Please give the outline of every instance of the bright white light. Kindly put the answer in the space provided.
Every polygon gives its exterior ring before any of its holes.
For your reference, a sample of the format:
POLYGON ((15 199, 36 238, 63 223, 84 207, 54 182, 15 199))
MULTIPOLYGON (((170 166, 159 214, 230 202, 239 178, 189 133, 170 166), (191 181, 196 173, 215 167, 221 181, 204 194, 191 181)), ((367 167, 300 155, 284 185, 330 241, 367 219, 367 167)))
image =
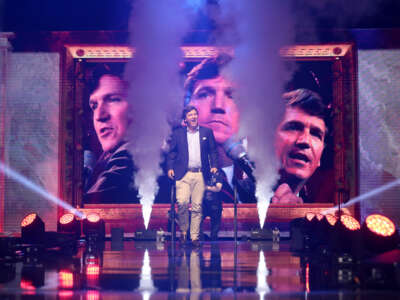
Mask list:
POLYGON ((18 182, 27 188, 59 206, 60 206, 67 210, 79 218, 84 218, 84 214, 73 207, 67 203, 51 194, 25 177, 21 175, 4 164, 0 161, 0 171, 9 177, 18 182))
POLYGON ((267 213, 269 206, 270 200, 273 195, 273 191, 265 192, 269 190, 269 187, 267 190, 267 184, 262 184, 262 182, 258 182, 260 183, 257 183, 256 195, 257 199, 257 208, 259 217, 260 227, 261 228, 263 228, 267 214, 267 213))
POLYGON ((151 275, 150 257, 149 259, 149 256, 147 248, 144 255, 143 262, 143 263, 140 276, 140 279, 138 291, 142 292, 142 296, 143 300, 148 300, 153 292, 157 290, 155 289, 151 275))
POLYGON ((260 296, 260 300, 264 299, 265 294, 270 292, 270 288, 267 282, 267 277, 269 274, 269 272, 266 266, 265 259, 263 251, 260 251, 258 267, 257 268, 257 286, 256 290, 259 294, 260 296))
POLYGON ((144 202, 142 204, 142 210, 143 218, 146 230, 147 230, 151 215, 152 209, 152 203, 144 202))
MULTIPOLYGON (((398 185, 400 185, 400 179, 397 179, 380 187, 358 196, 341 205, 340 208, 345 208, 369 198, 377 195, 398 185)), ((323 212, 323 214, 334 213, 337 209, 338 211, 339 206, 338 205, 336 206, 328 209, 323 212)))
POLYGON ((142 206, 142 212, 145 228, 147 229, 149 224, 152 208, 154 196, 157 192, 157 183, 156 185, 157 171, 155 170, 147 169, 143 165, 144 169, 139 171, 135 180, 137 180, 139 190, 141 197, 140 202, 142 206))

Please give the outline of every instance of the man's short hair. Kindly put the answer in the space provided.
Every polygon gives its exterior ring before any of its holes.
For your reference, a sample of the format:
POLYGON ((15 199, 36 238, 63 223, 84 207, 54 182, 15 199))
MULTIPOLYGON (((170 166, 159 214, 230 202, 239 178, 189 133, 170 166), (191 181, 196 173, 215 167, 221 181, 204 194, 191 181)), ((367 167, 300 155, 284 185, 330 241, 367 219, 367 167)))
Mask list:
POLYGON ((204 60, 193 68, 188 74, 184 84, 185 94, 185 106, 189 103, 194 90, 195 85, 197 81, 207 79, 212 79, 218 77, 220 74, 222 69, 232 60, 232 56, 224 52, 218 53, 218 55, 204 59, 204 60))
POLYGON ((308 89, 301 88, 283 94, 283 98, 286 103, 286 107, 292 107, 299 108, 311 116, 315 116, 320 118, 324 121, 327 131, 330 127, 331 120, 330 115, 330 111, 329 107, 325 104, 319 94, 308 89))
POLYGON ((198 115, 198 109, 195 107, 191 105, 186 105, 188 106, 185 106, 182 112, 182 119, 186 119, 186 116, 190 111, 195 110, 198 115))
POLYGON ((125 64, 119 63, 102 63, 95 66, 88 75, 87 84, 89 94, 91 94, 98 88, 101 77, 105 75, 109 75, 117 77, 123 80, 123 79, 125 64))

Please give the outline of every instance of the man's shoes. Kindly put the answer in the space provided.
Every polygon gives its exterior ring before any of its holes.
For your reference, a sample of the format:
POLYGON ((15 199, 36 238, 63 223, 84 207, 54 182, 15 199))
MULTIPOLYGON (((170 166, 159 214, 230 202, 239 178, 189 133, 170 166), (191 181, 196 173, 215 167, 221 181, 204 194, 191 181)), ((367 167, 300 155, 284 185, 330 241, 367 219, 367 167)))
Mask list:
POLYGON ((199 248, 201 245, 199 240, 197 238, 196 240, 192 240, 192 246, 195 248, 199 248))

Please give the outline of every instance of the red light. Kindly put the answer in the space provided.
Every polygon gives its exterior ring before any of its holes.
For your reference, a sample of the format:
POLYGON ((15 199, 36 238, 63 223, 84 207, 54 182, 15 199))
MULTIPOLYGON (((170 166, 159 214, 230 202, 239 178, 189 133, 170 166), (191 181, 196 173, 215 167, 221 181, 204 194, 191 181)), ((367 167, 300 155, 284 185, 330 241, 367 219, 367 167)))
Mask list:
POLYGON ((25 227, 33 223, 34 220, 36 219, 37 215, 36 213, 32 213, 30 214, 25 217, 24 218, 21 223, 21 227, 25 227))
POLYGON ((310 292, 309 277, 309 263, 307 263, 306 266, 306 271, 305 269, 306 273, 305 274, 306 280, 305 285, 306 283, 306 292, 310 292))
POLYGON ((376 214, 375 214, 368 216, 365 221, 367 228, 371 231, 379 235, 386 237, 393 235, 395 231, 395 226, 393 222, 388 218, 384 216, 376 214))
POLYGON ((360 224, 356 219, 349 215, 341 215, 340 219, 343 225, 348 229, 353 231, 361 229, 360 228, 360 224))
POLYGON ((338 219, 334 216, 330 214, 326 214, 328 215, 325 215, 325 217, 330 225, 333 226, 336 224, 337 220, 338 219))
POLYGON ((60 287, 65 288, 72 288, 74 284, 73 275, 73 273, 69 271, 60 271, 59 274, 59 279, 60 287))
POLYGON ((97 291, 91 290, 87 292, 86 297, 87 300, 97 300, 101 297, 99 297, 99 292, 97 291))
POLYGON ((60 219, 60 223, 64 225, 69 223, 73 221, 74 219, 74 215, 71 213, 66 213, 68 214, 64 214, 60 219))
POLYGON ((321 221, 324 217, 325 216, 319 213, 318 214, 317 212, 316 217, 318 220, 319 221, 321 221))
POLYGON ((35 290, 36 288, 34 287, 32 282, 28 280, 21 279, 20 286, 22 289, 29 290, 35 290))
POLYGON ((95 223, 99 221, 100 220, 100 216, 96 213, 89 213, 87 216, 87 220, 90 222, 95 223))
POLYGON ((309 222, 310 221, 314 218, 315 214, 311 212, 307 212, 309 213, 306 213, 306 218, 309 222))
POLYGON ((87 265, 86 270, 86 272, 87 276, 94 277, 99 275, 100 271, 99 265, 95 264, 96 265, 87 265))
POLYGON ((62 290, 58 291, 58 294, 60 298, 72 298, 72 297, 74 293, 72 290, 62 290))

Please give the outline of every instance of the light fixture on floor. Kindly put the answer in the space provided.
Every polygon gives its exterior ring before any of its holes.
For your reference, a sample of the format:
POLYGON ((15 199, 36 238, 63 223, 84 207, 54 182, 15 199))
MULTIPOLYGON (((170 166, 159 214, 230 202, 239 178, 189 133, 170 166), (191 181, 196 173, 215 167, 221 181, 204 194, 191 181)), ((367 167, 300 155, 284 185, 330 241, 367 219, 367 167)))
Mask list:
POLYGON ((105 224, 104 220, 100 218, 99 214, 92 212, 93 213, 89 213, 83 221, 83 232, 87 240, 96 240, 100 241, 105 239, 105 224))
POLYGON ((44 242, 45 236, 45 225, 44 223, 36 213, 31 213, 26 216, 25 216, 21 222, 21 237, 22 243, 27 244, 40 244, 44 242))
POLYGON ((58 221, 57 226, 57 232, 62 233, 66 233, 71 234, 77 239, 79 239, 81 235, 81 222, 77 219, 75 215, 71 213, 67 213, 63 215, 62 215, 58 221))
POLYGON ((378 214, 372 214, 367 217, 362 227, 362 232, 364 247, 371 251, 375 253, 379 253, 395 249, 399 242, 399 236, 396 230, 395 223, 388 218, 382 215, 378 214))

